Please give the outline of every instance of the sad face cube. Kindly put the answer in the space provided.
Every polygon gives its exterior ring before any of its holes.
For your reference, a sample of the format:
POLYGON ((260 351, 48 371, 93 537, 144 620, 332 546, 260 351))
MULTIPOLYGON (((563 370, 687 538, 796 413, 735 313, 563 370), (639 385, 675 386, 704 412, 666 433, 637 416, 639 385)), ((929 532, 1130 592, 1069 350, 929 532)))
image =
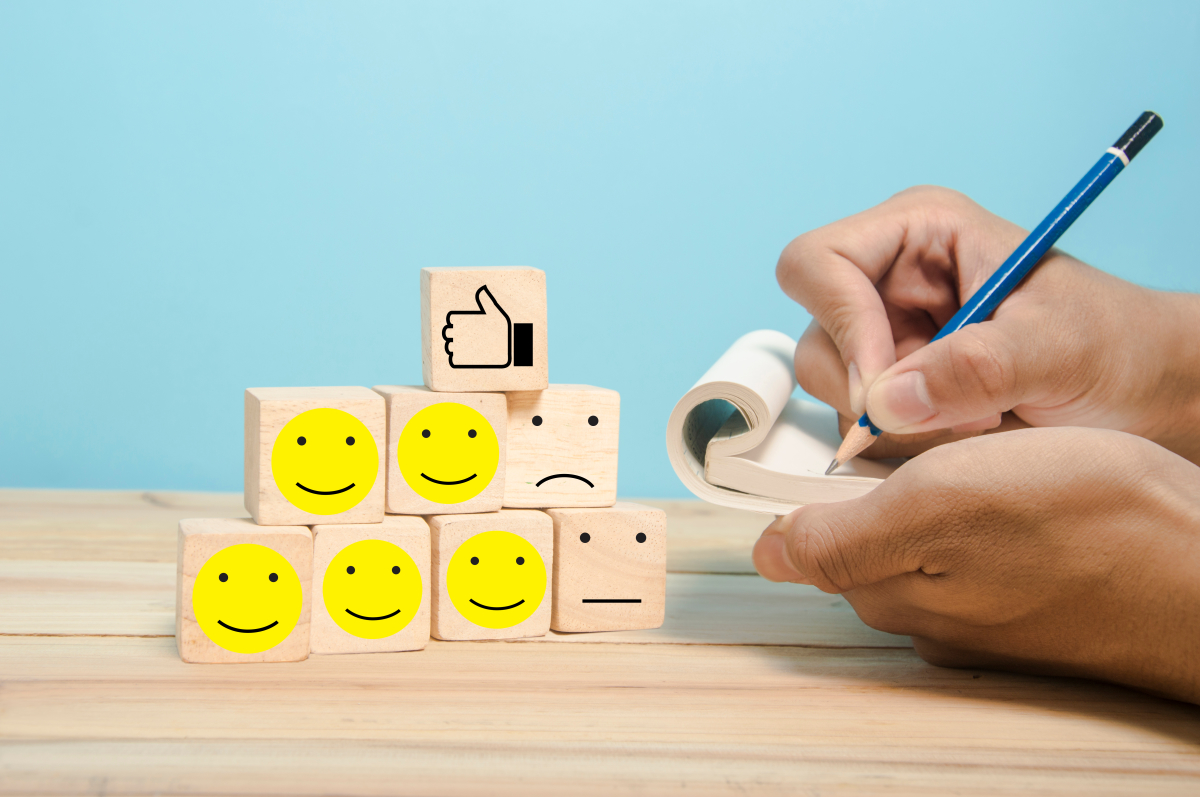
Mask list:
POLYGON ((619 393, 609 389, 580 385, 551 385, 548 390, 508 393, 508 443, 504 506, 514 508, 584 507, 606 507, 616 503, 620 401, 619 393))
POLYGON ((609 508, 571 508, 546 510, 554 525, 553 592, 551 629, 563 632, 584 632, 645 629, 661 627, 665 616, 666 553, 666 516, 663 510, 627 502, 620 502, 609 508))

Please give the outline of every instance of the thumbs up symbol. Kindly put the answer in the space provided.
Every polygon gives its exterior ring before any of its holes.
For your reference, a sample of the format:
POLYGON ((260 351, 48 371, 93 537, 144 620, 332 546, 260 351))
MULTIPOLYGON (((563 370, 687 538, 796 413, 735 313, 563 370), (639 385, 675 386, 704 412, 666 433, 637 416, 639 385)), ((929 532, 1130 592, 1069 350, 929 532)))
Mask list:
MULTIPOLYGON (((513 362, 513 325, 509 316, 496 300, 485 284, 476 291, 475 298, 478 310, 448 312, 442 333, 450 367, 455 368, 508 368, 513 362)), ((517 324, 517 365, 531 365, 532 324, 517 324)))

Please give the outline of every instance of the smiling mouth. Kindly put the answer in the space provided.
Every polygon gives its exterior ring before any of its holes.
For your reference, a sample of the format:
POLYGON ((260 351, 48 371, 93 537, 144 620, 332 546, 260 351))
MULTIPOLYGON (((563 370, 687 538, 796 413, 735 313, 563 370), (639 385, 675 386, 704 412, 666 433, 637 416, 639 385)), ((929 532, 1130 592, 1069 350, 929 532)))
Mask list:
POLYGON ((356 485, 353 483, 341 489, 330 491, 321 491, 308 488, 297 481, 296 486, 309 493, 326 496, 339 494, 347 491, 353 488, 356 485))
POLYGON ((370 621, 376 621, 388 619, 395 616, 400 613, 401 609, 398 609, 391 613, 386 615, 376 617, 364 616, 356 613, 348 609, 344 610, 352 616, 359 619, 370 621))
POLYGON ((575 479, 583 482, 594 489, 594 483, 583 477, 575 474, 565 473, 548 476, 537 482, 535 486, 539 487, 550 480, 562 478, 566 478, 575 479))
POLYGON ((422 472, 420 475, 425 479, 433 483, 446 486, 451 486, 463 484, 476 478, 477 474, 473 474, 466 478, 455 481, 444 481, 432 478, 422 472))
POLYGON ((470 603, 480 608, 493 611, 502 611, 514 608, 522 604, 526 601, 523 599, 511 605, 502 607, 496 607, 484 605, 475 601, 474 599, 469 599, 470 603))
POLYGON ((229 630, 239 633, 251 634, 265 631, 279 624, 277 620, 268 625, 255 629, 244 629, 231 626, 218 619, 219 625, 229 630))

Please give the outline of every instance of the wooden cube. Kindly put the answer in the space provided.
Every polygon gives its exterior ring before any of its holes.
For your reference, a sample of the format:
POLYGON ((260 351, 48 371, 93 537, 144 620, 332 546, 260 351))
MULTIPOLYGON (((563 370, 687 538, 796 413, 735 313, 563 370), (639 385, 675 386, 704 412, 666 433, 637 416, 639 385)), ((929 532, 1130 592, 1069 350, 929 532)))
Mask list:
POLYGON ((548 386, 546 284, 544 271, 527 267, 489 267, 485 268, 424 268, 421 272, 421 312, 424 384, 436 392, 485 392, 544 389, 548 386))
POLYGON ((384 467, 386 419, 384 397, 364 387, 299 387, 291 388, 252 388, 245 391, 245 506, 260 525, 309 525, 319 523, 377 523, 383 520, 386 476, 384 467))
POLYGON ((508 394, 508 451, 504 506, 516 508, 588 507, 610 506, 616 503, 620 397, 615 390, 580 385, 552 385, 545 391, 512 393, 508 394))
POLYGON ((244 518, 184 519, 179 524, 177 557, 176 640, 183 661, 216 663, 300 661, 308 657, 310 626, 310 597, 313 546, 311 530, 302 526, 259 526, 244 518))
POLYGON ((434 514, 475 513, 500 510, 503 503, 506 457, 507 404, 503 393, 436 393, 422 386, 377 386, 374 390, 385 398, 387 407, 387 512, 399 514, 434 514))
POLYGON ((310 651, 315 654, 331 654, 420 650, 426 646, 430 633, 430 530, 425 520, 419 517, 389 515, 379 524, 313 525, 313 606, 310 651))
POLYGON ((664 621, 666 581, 666 514, 663 510, 627 502, 619 502, 609 508, 566 508, 545 510, 553 520, 554 532, 553 593, 551 628, 561 632, 584 632, 659 628, 664 621))
POLYGON ((551 576, 553 564, 553 523, 547 514, 534 511, 505 510, 497 512, 468 515, 441 515, 428 518, 431 534, 433 584, 432 603, 432 636, 444 640, 510 639, 545 635, 549 628, 551 605, 551 576))

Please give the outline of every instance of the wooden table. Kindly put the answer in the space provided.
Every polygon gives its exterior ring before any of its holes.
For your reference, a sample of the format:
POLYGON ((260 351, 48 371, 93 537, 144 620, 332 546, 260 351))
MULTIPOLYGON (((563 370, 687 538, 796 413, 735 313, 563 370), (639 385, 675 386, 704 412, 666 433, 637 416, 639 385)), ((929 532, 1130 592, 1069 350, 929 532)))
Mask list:
POLYGON ((0 792, 38 794, 542 794, 686 792, 690 794, 1200 794, 1200 709, 1101 684, 930 667, 915 656, 907 639, 869 630, 841 598, 797 585, 772 585, 753 575, 748 553, 765 520, 692 502, 657 501, 669 512, 668 622, 659 631, 550 636, 533 642, 431 643, 424 652, 316 657, 295 664, 185 665, 177 657, 173 635, 175 523, 185 517, 244 515, 239 495, 219 494, 0 490, 0 792))

